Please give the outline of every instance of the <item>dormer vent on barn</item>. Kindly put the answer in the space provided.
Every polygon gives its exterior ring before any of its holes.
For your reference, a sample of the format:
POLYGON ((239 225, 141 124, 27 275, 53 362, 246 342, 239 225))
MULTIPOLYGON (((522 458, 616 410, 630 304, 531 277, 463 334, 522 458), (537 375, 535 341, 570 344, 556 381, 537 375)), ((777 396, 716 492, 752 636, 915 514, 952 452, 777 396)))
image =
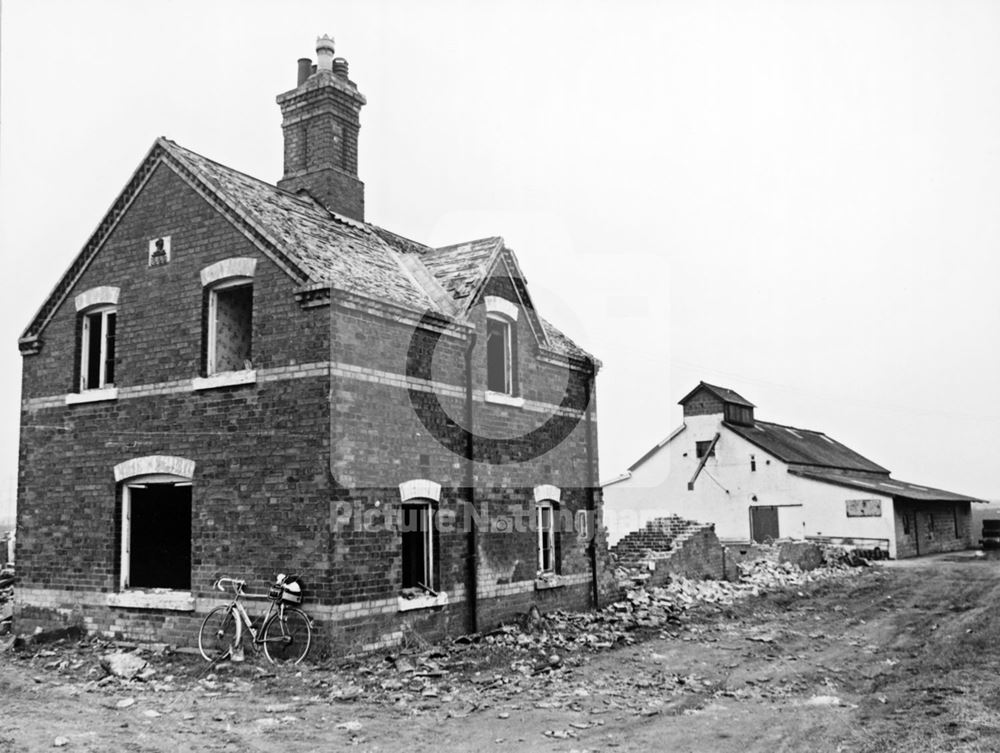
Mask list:
POLYGON ((678 402, 683 408, 684 417, 723 414, 723 420, 731 424, 746 426, 754 426, 754 405, 732 390, 700 382, 698 386, 678 402))

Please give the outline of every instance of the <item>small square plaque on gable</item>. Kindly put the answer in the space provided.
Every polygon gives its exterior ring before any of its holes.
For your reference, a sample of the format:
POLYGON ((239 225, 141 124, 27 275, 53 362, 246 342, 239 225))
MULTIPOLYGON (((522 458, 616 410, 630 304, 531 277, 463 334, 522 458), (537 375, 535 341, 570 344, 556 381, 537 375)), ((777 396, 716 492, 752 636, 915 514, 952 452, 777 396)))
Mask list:
POLYGON ((166 264, 171 260, 171 238, 169 235, 149 240, 148 253, 148 263, 150 267, 166 264))

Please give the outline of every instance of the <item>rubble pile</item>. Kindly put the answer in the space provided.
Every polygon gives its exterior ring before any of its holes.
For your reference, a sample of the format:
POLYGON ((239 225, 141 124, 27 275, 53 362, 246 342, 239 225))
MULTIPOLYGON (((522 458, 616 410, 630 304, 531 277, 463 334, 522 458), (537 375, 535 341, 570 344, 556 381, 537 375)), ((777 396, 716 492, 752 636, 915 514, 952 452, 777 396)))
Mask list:
MULTIPOLYGON (((134 705, 145 716, 164 713, 167 691, 192 690, 210 696, 251 693, 264 680, 272 687, 308 686, 288 702, 267 707, 267 714, 290 714, 312 703, 365 701, 378 703, 406 714, 442 714, 458 718, 493 709, 501 720, 522 709, 560 709, 588 714, 567 729, 554 731, 551 737, 575 737, 575 730, 603 724, 600 714, 644 716, 660 713, 681 713, 718 694, 740 697, 786 697, 793 689, 776 686, 728 689, 716 680, 675 671, 667 656, 648 649, 623 653, 615 669, 582 681, 578 669, 592 661, 601 649, 637 644, 645 637, 658 636, 688 641, 717 632, 712 620, 684 620, 686 612, 701 604, 727 605, 738 599, 765 591, 801 587, 805 584, 858 571, 839 563, 805 573, 794 565, 759 560, 743 565, 739 583, 675 577, 662 587, 638 586, 624 590, 621 599, 597 612, 554 611, 543 615, 534 607, 518 623, 434 645, 414 634, 386 655, 360 654, 286 672, 267 664, 224 662, 210 667, 187 651, 95 639, 58 638, 48 648, 29 641, 12 657, 37 671, 55 672, 53 682, 75 694, 101 691, 118 710, 134 705)), ((771 641, 760 635, 750 635, 748 641, 771 641)), ((267 723, 277 724, 287 717, 274 716, 267 723)))
POLYGON ((508 624, 482 636, 465 636, 458 641, 510 647, 530 651, 565 651, 608 648, 618 643, 631 644, 636 640, 630 633, 640 628, 665 629, 681 624, 684 611, 698 604, 730 605, 736 600, 778 589, 795 587, 858 572, 840 560, 806 572, 793 563, 782 563, 761 559, 739 565, 740 580, 736 582, 709 580, 695 580, 674 576, 665 586, 649 588, 640 585, 625 591, 624 598, 597 612, 569 612, 558 610, 544 615, 529 615, 522 625, 508 624))
POLYGON ((659 628, 680 624, 683 606, 662 589, 647 590, 640 588, 628 592, 623 599, 595 612, 570 612, 559 610, 548 613, 529 630, 516 625, 505 625, 483 637, 486 643, 525 649, 568 650, 590 649, 595 650, 608 648, 617 643, 631 643, 635 641, 628 633, 639 628, 659 628))
POLYGON ((739 564, 740 581, 736 582, 717 580, 694 580, 674 576, 666 585, 648 588, 641 585, 625 591, 624 598, 597 612, 550 612, 542 618, 528 620, 529 629, 507 624, 483 637, 486 643, 529 649, 601 649, 620 643, 635 642, 629 633, 640 628, 667 628, 681 624, 684 611, 698 604, 728 605, 739 599, 783 588, 793 588, 858 572, 843 559, 830 557, 824 565, 808 572, 791 563, 761 559, 739 564))
POLYGON ((778 562, 762 559, 738 565, 740 577, 739 586, 749 586, 753 596, 760 592, 780 588, 797 586, 852 574, 857 572, 857 567, 868 564, 868 562, 837 549, 836 554, 824 555, 824 565, 809 571, 804 571, 795 564, 787 562, 778 562))
MULTIPOLYGON (((586 655, 618 645, 636 645, 642 632, 656 631, 663 636, 677 637, 686 611, 700 604, 728 605, 739 599, 779 589, 792 588, 857 572, 841 563, 826 565, 806 573, 795 564, 760 560, 741 564, 739 582, 696 580, 674 576, 665 586, 649 588, 641 585, 625 590, 622 599, 597 611, 581 612, 553 611, 543 615, 533 608, 518 624, 506 624, 490 632, 461 636, 450 643, 395 652, 379 657, 357 657, 357 663, 343 677, 330 682, 331 698, 341 701, 362 697, 381 698, 399 708, 418 709, 444 702, 458 707, 453 714, 467 713, 486 702, 486 693, 495 700, 505 697, 530 703, 547 702, 568 682, 564 671, 589 660, 586 655)), ((651 691, 662 700, 690 686, 684 678, 662 677, 651 691)), ((622 677, 619 690, 632 698, 628 703, 640 710, 651 706, 654 701, 641 695, 622 677)))

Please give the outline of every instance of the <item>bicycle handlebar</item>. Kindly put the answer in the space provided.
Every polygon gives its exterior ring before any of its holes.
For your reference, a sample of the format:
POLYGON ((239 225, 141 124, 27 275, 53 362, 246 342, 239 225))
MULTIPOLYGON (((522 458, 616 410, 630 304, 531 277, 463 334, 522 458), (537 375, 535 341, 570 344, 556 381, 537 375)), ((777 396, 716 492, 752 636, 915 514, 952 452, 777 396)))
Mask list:
POLYGON ((239 593, 245 586, 247 581, 238 579, 226 577, 222 577, 217 580, 214 585, 219 591, 226 591, 226 585, 231 584, 234 588, 234 592, 239 593))

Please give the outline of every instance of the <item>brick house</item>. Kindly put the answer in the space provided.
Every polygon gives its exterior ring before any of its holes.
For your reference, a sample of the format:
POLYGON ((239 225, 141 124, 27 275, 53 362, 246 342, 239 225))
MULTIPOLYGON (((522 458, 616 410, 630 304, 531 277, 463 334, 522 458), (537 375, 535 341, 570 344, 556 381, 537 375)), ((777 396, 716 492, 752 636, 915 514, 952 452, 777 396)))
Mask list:
POLYGON ((713 524, 720 539, 741 541, 789 538, 852 543, 863 550, 878 547, 883 554, 897 558, 970 548, 972 541, 970 504, 983 501, 968 496, 891 478, 890 471, 821 432, 762 421, 755 417, 755 406, 733 390, 702 382, 682 399, 684 423, 620 476, 604 484, 605 516, 612 544, 649 520, 669 514, 713 524))
POLYGON ((317 61, 299 60, 297 87, 277 97, 283 117, 285 174, 275 187, 159 138, 21 337, 23 373, 17 526, 18 630, 70 619, 102 634, 190 644, 202 615, 221 601, 211 584, 221 575, 243 577, 259 592, 278 571, 299 574, 307 586, 307 607, 335 651, 390 645, 412 629, 428 636, 479 629, 529 609, 593 607, 612 584, 600 530, 593 359, 538 314, 513 253, 498 236, 434 249, 367 223, 357 165, 359 114, 365 102, 328 37, 318 40, 317 61))

